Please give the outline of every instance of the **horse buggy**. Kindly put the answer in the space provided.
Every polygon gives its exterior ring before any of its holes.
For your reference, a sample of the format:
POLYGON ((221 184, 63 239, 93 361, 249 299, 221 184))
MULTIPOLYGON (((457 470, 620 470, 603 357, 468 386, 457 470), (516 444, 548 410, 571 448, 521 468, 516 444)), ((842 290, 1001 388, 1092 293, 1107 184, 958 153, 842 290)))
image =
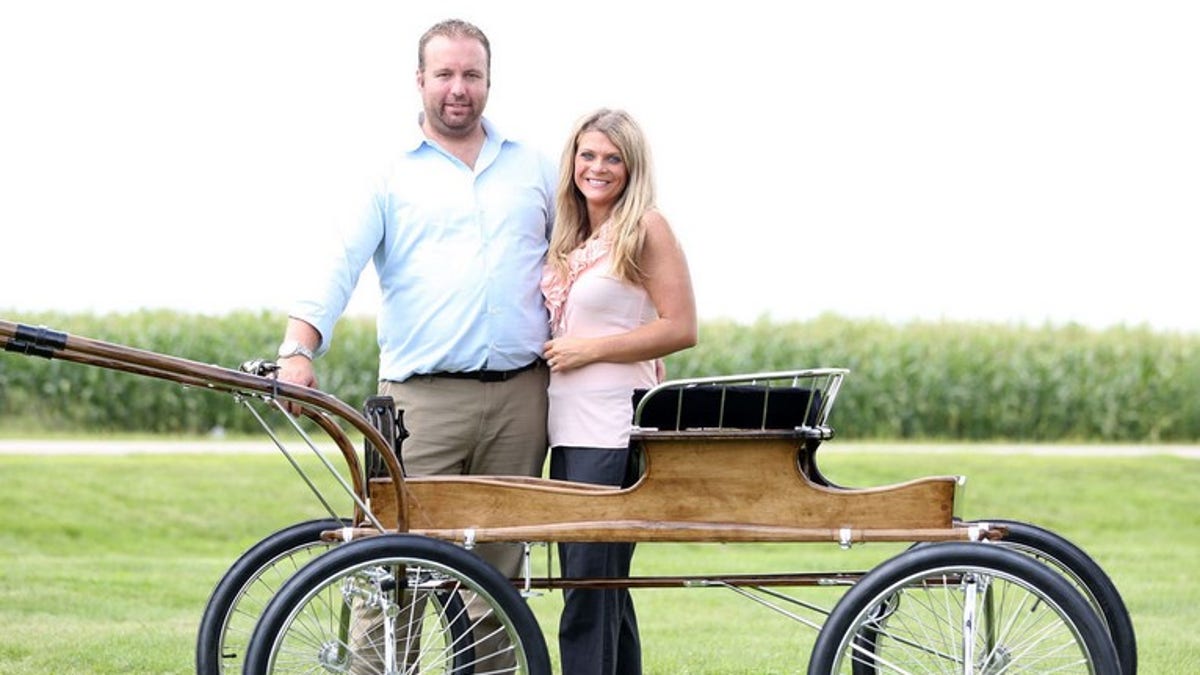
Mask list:
POLYGON ((197 636, 196 667, 200 673, 551 673, 551 660, 543 632, 526 598, 548 591, 576 588, 721 588, 746 598, 784 620, 816 631, 810 653, 798 653, 792 671, 811 673, 1083 673, 1113 675, 1136 673, 1137 655, 1133 626, 1119 592, 1104 572, 1078 545, 1031 523, 961 517, 961 476, 931 476, 885 486, 847 487, 827 479, 818 466, 818 449, 835 434, 828 420, 848 371, 840 368, 816 368, 670 381, 634 395, 633 437, 642 472, 634 485, 618 488, 517 476, 406 476, 398 450, 407 432, 390 399, 370 398, 361 411, 323 392, 278 381, 275 364, 263 360, 226 368, 37 327, 0 321, 0 343, 6 351, 128 372, 231 395, 254 415, 330 515, 273 533, 243 553, 217 584, 203 613, 197 636), (801 543, 846 548, 869 542, 899 542, 898 553, 865 570, 719 573, 613 578, 560 578, 551 570, 534 574, 533 548, 556 542, 701 543, 801 543), (492 543, 521 547, 526 565, 520 578, 507 578, 471 550, 492 543), (325 494, 301 466, 276 427, 283 424, 334 478, 337 495, 325 494), (813 588, 834 593, 831 604, 814 604, 804 591, 813 588), (315 427, 337 450, 309 437, 315 427))

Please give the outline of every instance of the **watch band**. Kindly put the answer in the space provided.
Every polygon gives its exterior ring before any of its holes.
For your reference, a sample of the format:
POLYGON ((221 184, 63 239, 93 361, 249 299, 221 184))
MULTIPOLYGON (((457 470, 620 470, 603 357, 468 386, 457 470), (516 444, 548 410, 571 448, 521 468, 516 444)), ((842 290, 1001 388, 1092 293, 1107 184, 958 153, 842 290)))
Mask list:
POLYGON ((281 359, 299 355, 305 357, 311 361, 315 356, 313 351, 297 340, 285 340, 280 346, 277 353, 277 358, 281 359))

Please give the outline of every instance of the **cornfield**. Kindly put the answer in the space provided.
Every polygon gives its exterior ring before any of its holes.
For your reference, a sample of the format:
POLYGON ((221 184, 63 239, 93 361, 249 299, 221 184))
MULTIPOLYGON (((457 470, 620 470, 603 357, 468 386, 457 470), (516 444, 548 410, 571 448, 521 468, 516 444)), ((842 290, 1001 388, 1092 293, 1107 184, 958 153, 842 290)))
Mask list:
MULTIPOLYGON (((667 358, 668 377, 679 378, 828 366, 851 369, 831 421, 842 438, 897 440, 1189 443, 1200 438, 1200 335, 1158 332, 1140 326, 1095 330, 1076 325, 1039 326, 952 322, 889 323, 830 316, 799 322, 758 321, 749 325, 722 321, 702 322, 698 346, 667 358)), ((256 421, 228 398, 138 376, 58 361, 0 353, 0 434, 144 432, 187 435, 257 431, 256 421)), ((7 319, 227 367, 257 358, 272 358, 286 319, 277 312, 238 312, 214 317, 150 310, 119 314, 0 314, 7 319)), ((346 317, 338 325, 331 351, 317 362, 321 388, 355 406, 375 391, 377 349, 373 317, 346 317)))

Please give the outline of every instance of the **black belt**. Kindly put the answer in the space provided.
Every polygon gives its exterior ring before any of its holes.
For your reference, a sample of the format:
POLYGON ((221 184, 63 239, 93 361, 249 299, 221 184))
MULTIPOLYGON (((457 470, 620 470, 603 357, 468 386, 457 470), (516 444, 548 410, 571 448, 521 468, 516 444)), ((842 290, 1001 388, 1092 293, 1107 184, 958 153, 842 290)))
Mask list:
POLYGON ((473 380, 487 383, 507 381, 522 372, 532 369, 539 364, 541 360, 536 360, 526 365, 512 370, 484 370, 449 372, 434 372, 426 375, 430 377, 473 380))

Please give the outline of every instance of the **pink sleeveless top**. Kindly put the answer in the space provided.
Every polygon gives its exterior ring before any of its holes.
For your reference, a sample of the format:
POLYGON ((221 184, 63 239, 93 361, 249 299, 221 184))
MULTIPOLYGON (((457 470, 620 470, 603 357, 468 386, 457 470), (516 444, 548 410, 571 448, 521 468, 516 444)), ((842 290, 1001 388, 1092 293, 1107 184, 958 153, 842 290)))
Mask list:
MULTIPOLYGON (((551 372, 549 391, 548 433, 550 446, 623 448, 628 445, 632 424, 632 393, 635 388, 646 388, 657 385, 659 364, 653 360, 631 363, 600 362, 562 373, 551 372)), ((572 270, 573 280, 565 290, 561 284, 543 282, 551 308, 553 336, 596 337, 626 332, 654 320, 657 316, 653 303, 645 289, 612 276, 606 247, 572 270)))

